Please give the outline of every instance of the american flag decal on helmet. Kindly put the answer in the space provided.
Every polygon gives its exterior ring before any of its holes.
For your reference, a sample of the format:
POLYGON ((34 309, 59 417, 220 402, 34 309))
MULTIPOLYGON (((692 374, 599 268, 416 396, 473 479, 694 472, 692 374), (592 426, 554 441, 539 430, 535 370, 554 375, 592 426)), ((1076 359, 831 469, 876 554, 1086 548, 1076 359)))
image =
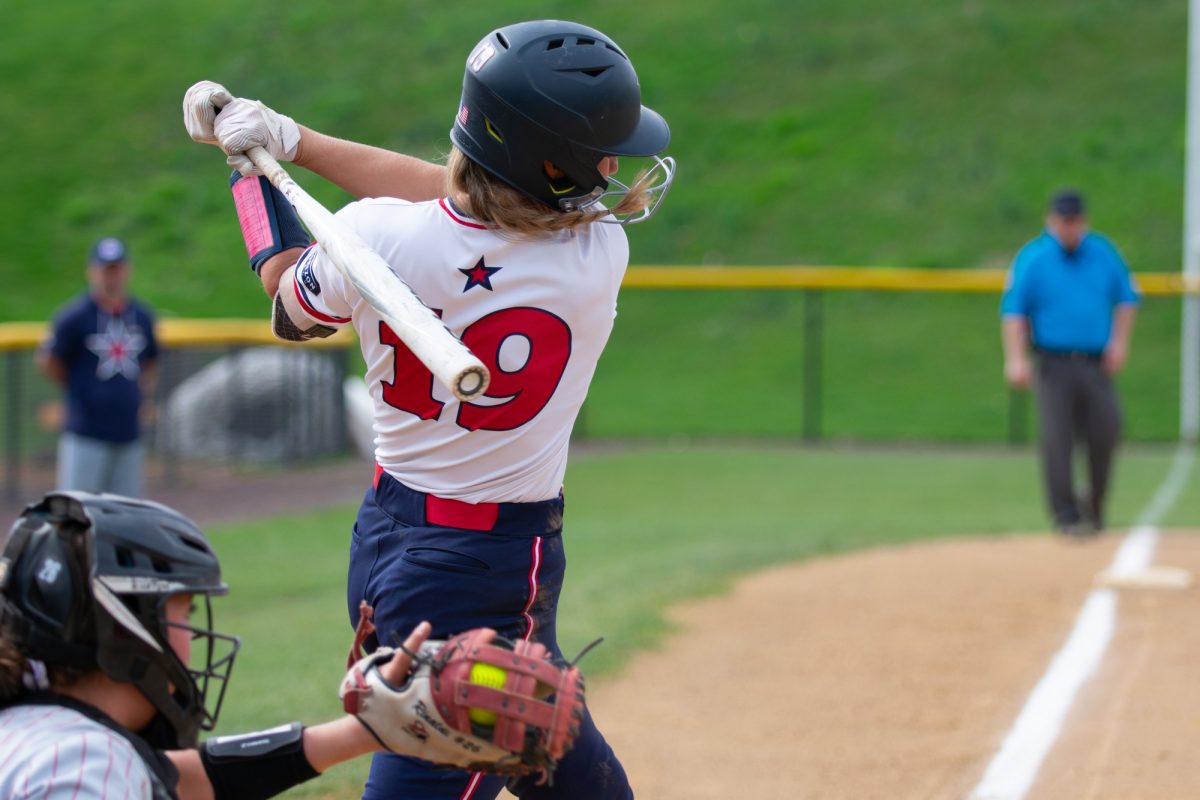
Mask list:
POLYGON ((469 114, 468 106, 464 105, 462 105, 458 114, 458 120, 461 125, 466 126, 468 120, 469 114))

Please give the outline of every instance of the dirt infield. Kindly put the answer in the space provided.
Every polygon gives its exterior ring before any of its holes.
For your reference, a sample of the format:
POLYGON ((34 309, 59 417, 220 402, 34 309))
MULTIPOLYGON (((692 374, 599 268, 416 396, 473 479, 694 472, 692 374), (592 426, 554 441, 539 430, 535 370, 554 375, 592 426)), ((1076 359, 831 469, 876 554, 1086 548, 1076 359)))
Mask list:
MULTIPOLYGON (((659 651, 638 657, 619 679, 593 686, 589 699, 599 723, 626 764, 639 796, 656 800, 760 797, 965 799, 979 780, 1032 690, 1065 640, 1098 572, 1108 565, 1121 538, 1111 535, 1083 546, 1037 536, 931 542, 823 559, 763 572, 741 581, 730 595, 684 604, 670 614, 679 631, 659 651)), ((1200 798, 1200 772, 1195 769, 1200 730, 1195 711, 1200 705, 1200 626, 1195 625, 1198 593, 1126 588, 1119 593, 1116 634, 1095 677, 1083 687, 1028 796, 1032 800, 1075 798, 1200 798)), ((1200 537, 1172 531, 1161 540, 1156 563, 1186 567, 1200 575, 1200 537)))

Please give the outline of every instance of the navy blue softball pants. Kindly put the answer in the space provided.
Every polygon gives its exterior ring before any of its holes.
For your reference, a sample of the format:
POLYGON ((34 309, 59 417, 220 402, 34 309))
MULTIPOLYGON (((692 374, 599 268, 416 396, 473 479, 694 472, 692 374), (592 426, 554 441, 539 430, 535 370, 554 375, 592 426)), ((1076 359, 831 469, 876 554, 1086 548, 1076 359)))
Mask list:
MULTIPOLYGON (((365 646, 398 645, 422 619, 433 624, 432 639, 443 639, 472 628, 489 627, 511 640, 527 638, 544 644, 555 656, 562 657, 556 638, 556 609, 566 565, 561 536, 563 499, 533 503, 469 504, 416 492, 378 469, 375 484, 367 492, 356 519, 350 551, 347 597, 351 625, 358 623, 360 601, 365 599, 374 609, 375 634, 365 646)), ((587 713, 580 737, 558 766, 548 785, 536 785, 537 776, 511 781, 508 790, 522 799, 571 798, 578 800, 623 800, 634 797, 623 768, 587 713)), ((492 800, 505 785, 505 778, 431 767, 427 762, 388 753, 375 754, 364 793, 365 800, 492 800)))

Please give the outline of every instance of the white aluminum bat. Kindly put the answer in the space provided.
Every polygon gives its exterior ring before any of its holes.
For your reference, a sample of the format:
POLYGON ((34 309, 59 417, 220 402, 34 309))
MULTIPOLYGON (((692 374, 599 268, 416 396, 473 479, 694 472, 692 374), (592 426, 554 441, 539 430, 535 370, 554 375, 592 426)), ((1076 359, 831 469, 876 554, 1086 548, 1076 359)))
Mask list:
POLYGON ((352 230, 302 189, 263 147, 252 147, 245 154, 294 206, 300 218, 328 257, 355 287, 366 302, 376 311, 420 361, 460 400, 467 401, 482 396, 490 381, 489 370, 462 342, 449 331, 433 311, 421 301, 407 284, 352 230))

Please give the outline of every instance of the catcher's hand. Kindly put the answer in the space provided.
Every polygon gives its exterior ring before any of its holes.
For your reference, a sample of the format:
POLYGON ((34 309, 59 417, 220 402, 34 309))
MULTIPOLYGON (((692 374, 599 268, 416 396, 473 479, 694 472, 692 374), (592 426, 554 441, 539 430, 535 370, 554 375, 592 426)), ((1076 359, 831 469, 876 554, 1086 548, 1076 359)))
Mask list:
POLYGON ((475 771, 515 775, 544 771, 549 774, 578 737, 584 709, 584 682, 577 667, 553 663, 543 644, 503 639, 492 630, 481 627, 444 641, 427 641, 421 645, 408 680, 400 686, 388 681, 380 669, 394 657, 392 648, 381 648, 352 665, 345 676, 339 692, 346 712, 355 715, 387 750, 444 765, 475 771))

